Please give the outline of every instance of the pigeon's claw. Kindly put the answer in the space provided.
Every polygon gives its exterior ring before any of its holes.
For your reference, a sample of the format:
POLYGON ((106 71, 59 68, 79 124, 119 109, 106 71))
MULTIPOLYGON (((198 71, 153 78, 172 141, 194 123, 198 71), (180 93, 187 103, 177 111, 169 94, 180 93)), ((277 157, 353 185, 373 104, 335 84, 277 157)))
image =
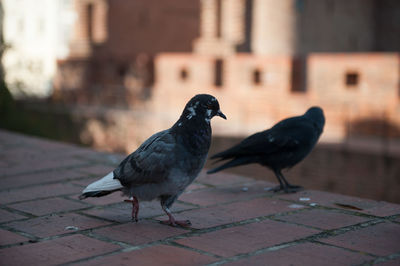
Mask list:
POLYGON ((138 222, 139 203, 136 197, 132 196, 129 200, 125 200, 123 201, 128 202, 132 203, 132 221, 138 222))
POLYGON ((179 226, 184 227, 189 227, 193 224, 189 221, 191 220, 178 220, 174 222, 179 226))
POLYGON ((163 207, 164 211, 165 211, 169 218, 168 220, 160 221, 162 224, 169 225, 174 227, 179 226, 184 227, 188 227, 192 225, 190 221, 191 220, 175 220, 175 219, 172 215, 170 210, 168 209, 169 208, 163 207))

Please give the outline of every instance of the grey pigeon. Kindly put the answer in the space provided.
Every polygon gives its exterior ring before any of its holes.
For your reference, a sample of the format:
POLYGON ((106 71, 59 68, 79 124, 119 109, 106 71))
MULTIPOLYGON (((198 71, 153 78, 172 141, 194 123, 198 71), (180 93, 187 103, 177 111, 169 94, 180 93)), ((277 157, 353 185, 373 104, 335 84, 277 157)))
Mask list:
POLYGON ((207 94, 200 94, 192 98, 186 105, 178 121, 169 129, 156 133, 148 139, 134 152, 125 158, 114 171, 97 181, 87 186, 83 191, 80 200, 89 197, 100 197, 116 191, 121 191, 130 198, 129 202, 133 204, 132 219, 138 222, 139 200, 148 201, 159 199, 162 208, 170 219, 162 222, 172 226, 190 226, 190 221, 178 221, 174 219, 169 208, 188 185, 192 183, 204 166, 211 142, 211 130, 210 121, 215 115, 226 119, 225 115, 220 111, 219 103, 215 97, 207 94))
POLYGON ((226 160, 230 160, 220 166, 208 171, 209 174, 217 172, 230 167, 255 163, 268 167, 275 173, 280 185, 273 189, 275 191, 295 192, 302 187, 289 184, 281 172, 283 169, 292 167, 301 161, 309 154, 316 144, 323 130, 325 119, 322 109, 318 107, 311 107, 304 115, 290 118, 280 121, 270 129, 251 135, 238 144, 226 150, 216 154, 211 157, 213 159, 226 160))

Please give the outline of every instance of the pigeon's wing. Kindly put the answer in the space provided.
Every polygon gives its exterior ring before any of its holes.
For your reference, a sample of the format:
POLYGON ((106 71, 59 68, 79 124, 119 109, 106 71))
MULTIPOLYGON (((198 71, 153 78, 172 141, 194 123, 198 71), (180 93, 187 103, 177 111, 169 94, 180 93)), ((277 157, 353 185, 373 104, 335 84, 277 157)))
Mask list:
POLYGON ((173 152, 175 147, 175 138, 166 130, 155 134, 147 140, 134 152, 124 159, 114 171, 114 178, 118 179, 124 186, 145 184, 150 183, 159 183, 165 180, 168 176, 171 168, 175 163, 173 152))

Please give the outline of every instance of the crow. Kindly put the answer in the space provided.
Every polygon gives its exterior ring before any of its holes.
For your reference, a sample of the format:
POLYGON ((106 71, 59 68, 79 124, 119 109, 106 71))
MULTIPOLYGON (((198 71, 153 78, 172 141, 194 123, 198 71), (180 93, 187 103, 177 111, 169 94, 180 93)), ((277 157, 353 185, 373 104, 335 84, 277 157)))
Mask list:
POLYGON ((220 159, 216 162, 227 160, 229 161, 207 172, 209 174, 215 173, 224 169, 232 167, 254 163, 270 168, 274 173, 279 181, 280 185, 272 189, 275 192, 282 190, 286 193, 299 191, 303 187, 289 184, 282 173, 283 169, 292 167, 304 159, 309 154, 316 144, 323 130, 325 119, 323 111, 320 107, 310 107, 304 115, 288 118, 281 121, 276 124, 271 128, 261 132, 256 133, 248 137, 236 145, 226 150, 213 155, 210 159, 220 159))
POLYGON ((204 166, 211 142, 211 128, 210 121, 215 115, 226 119, 225 115, 220 111, 219 103, 215 97, 207 94, 199 94, 192 98, 186 105, 178 121, 170 128, 155 134, 148 139, 135 151, 124 159, 116 169, 97 181, 88 185, 83 191, 80 200, 89 197, 101 197, 116 191, 121 191, 129 197, 127 201, 132 203, 132 220, 138 222, 139 200, 150 201, 158 198, 164 211, 170 219, 162 223, 174 226, 190 226, 190 221, 177 221, 172 215, 170 208, 175 201, 188 185, 192 183, 204 166))

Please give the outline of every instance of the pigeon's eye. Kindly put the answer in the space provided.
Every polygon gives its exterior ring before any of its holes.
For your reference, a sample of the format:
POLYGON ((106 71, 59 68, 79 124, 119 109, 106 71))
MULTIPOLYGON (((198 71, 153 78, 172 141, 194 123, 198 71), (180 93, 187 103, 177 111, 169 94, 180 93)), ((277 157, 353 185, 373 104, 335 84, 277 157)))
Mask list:
POLYGON ((211 103, 207 103, 206 105, 207 109, 213 109, 213 107, 211 103))

